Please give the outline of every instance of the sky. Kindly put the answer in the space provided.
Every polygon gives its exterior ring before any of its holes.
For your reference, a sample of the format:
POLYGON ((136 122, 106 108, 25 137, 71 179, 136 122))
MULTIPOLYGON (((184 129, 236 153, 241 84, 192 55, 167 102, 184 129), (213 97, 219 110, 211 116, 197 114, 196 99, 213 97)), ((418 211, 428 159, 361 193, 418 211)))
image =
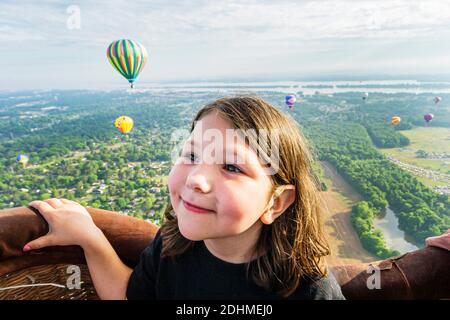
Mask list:
POLYGON ((354 77, 370 75, 413 76, 418 74, 435 75, 450 74, 450 0, 378 0, 374 1, 354 0, 311 1, 221 0, 160 0, 38 1, 0 0, 0 90, 75 88, 98 88, 127 82, 111 67, 106 57, 106 49, 112 41, 125 38, 141 42, 149 51, 149 61, 136 82, 149 83, 167 81, 234 79, 303 79, 341 75, 350 75, 354 77))

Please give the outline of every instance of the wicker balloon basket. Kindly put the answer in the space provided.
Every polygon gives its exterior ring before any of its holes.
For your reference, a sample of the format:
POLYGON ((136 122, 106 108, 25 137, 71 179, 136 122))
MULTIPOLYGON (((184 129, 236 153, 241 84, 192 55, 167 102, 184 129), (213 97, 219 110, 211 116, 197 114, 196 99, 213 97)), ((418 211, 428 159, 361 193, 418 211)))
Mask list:
MULTIPOLYGON (((77 246, 61 246, 23 252, 22 247, 30 241, 48 233, 48 225, 39 213, 29 208, 0 209, 0 299, 21 300, 92 300, 99 299, 90 276, 82 249, 77 246)), ((330 269, 341 286, 344 296, 349 299, 450 299, 450 293, 450 251, 430 247, 400 256, 369 264, 359 264, 339 266, 332 266, 330 269), (367 271, 374 266, 378 269, 382 286, 382 290, 370 290, 367 284, 372 275, 367 271)), ((154 237, 159 227, 146 221, 105 210, 87 208, 95 223, 103 232, 123 262, 131 268, 135 267, 139 260, 141 253, 154 237)))
MULTIPOLYGON (((0 210, 0 300, 94 300, 99 299, 93 284, 82 249, 77 246, 63 246, 49 247, 24 253, 21 248, 30 241, 48 233, 48 225, 38 212, 30 208, 21 208, 0 210)), ((103 232, 123 262, 132 269, 139 261, 140 254, 151 241, 159 228, 152 223, 117 213, 99 209, 87 208, 95 223, 103 232)))
POLYGON ((57 265, 45 265, 32 267, 0 276, 0 300, 95 300, 99 299, 94 287, 86 265, 55 264, 57 265), (74 269, 80 272, 71 273, 74 269), (73 275, 78 276, 80 277, 76 280, 73 275))

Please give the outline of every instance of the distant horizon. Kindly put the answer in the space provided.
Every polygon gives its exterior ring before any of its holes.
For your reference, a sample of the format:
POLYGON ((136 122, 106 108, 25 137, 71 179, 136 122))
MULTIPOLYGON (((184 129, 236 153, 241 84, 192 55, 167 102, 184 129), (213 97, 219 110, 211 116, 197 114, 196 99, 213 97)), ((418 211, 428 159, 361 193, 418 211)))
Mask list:
MULTIPOLYGON (((268 76, 248 76, 226 77, 195 78, 187 79, 171 79, 156 81, 139 81, 139 78, 135 83, 136 90, 143 87, 155 85, 172 85, 220 83, 227 84, 248 83, 252 83, 256 84, 261 83, 316 82, 357 82, 386 81, 396 81, 400 82, 415 81, 419 83, 445 83, 450 85, 450 74, 405 74, 401 75, 385 74, 331 74, 326 75, 313 75, 300 77, 298 76, 284 76, 280 75, 268 76)), ((128 89, 130 84, 124 79, 120 79, 123 81, 111 81, 107 83, 100 83, 96 86, 89 85, 83 86, 64 86, 52 87, 42 86, 18 88, 13 89, 9 88, 0 88, 0 92, 10 92, 31 91, 35 90, 39 91, 54 90, 101 90, 128 89)))

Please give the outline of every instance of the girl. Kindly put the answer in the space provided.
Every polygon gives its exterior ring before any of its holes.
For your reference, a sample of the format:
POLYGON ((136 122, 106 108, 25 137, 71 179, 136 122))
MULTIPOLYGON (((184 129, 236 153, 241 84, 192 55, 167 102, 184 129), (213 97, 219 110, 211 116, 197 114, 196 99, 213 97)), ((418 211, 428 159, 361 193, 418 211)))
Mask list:
POLYGON ((26 251, 52 245, 79 245, 83 248, 94 285, 101 299, 275 299, 279 298, 302 299, 344 299, 340 288, 332 274, 327 271, 324 260, 329 251, 321 226, 321 206, 316 185, 311 175, 311 159, 305 142, 295 122, 262 99, 254 97, 221 98, 205 106, 198 112, 191 126, 191 133, 169 175, 168 186, 170 194, 170 202, 165 213, 165 220, 158 234, 142 254, 139 264, 133 271, 123 264, 101 231, 96 227, 87 211, 77 203, 63 199, 52 199, 45 201, 34 201, 30 205, 40 211, 51 227, 48 234, 27 244, 23 249, 26 251))

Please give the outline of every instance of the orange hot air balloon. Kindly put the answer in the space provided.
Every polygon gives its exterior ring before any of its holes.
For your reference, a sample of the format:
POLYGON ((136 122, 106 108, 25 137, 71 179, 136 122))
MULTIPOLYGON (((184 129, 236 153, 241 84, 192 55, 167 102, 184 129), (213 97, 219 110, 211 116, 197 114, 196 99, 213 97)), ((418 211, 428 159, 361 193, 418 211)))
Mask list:
POLYGON ((115 127, 122 133, 126 135, 127 134, 131 131, 134 125, 133 119, 127 116, 119 116, 115 121, 115 127))
POLYGON ((391 123, 394 125, 398 125, 401 121, 401 118, 398 116, 393 116, 391 119, 391 123))

